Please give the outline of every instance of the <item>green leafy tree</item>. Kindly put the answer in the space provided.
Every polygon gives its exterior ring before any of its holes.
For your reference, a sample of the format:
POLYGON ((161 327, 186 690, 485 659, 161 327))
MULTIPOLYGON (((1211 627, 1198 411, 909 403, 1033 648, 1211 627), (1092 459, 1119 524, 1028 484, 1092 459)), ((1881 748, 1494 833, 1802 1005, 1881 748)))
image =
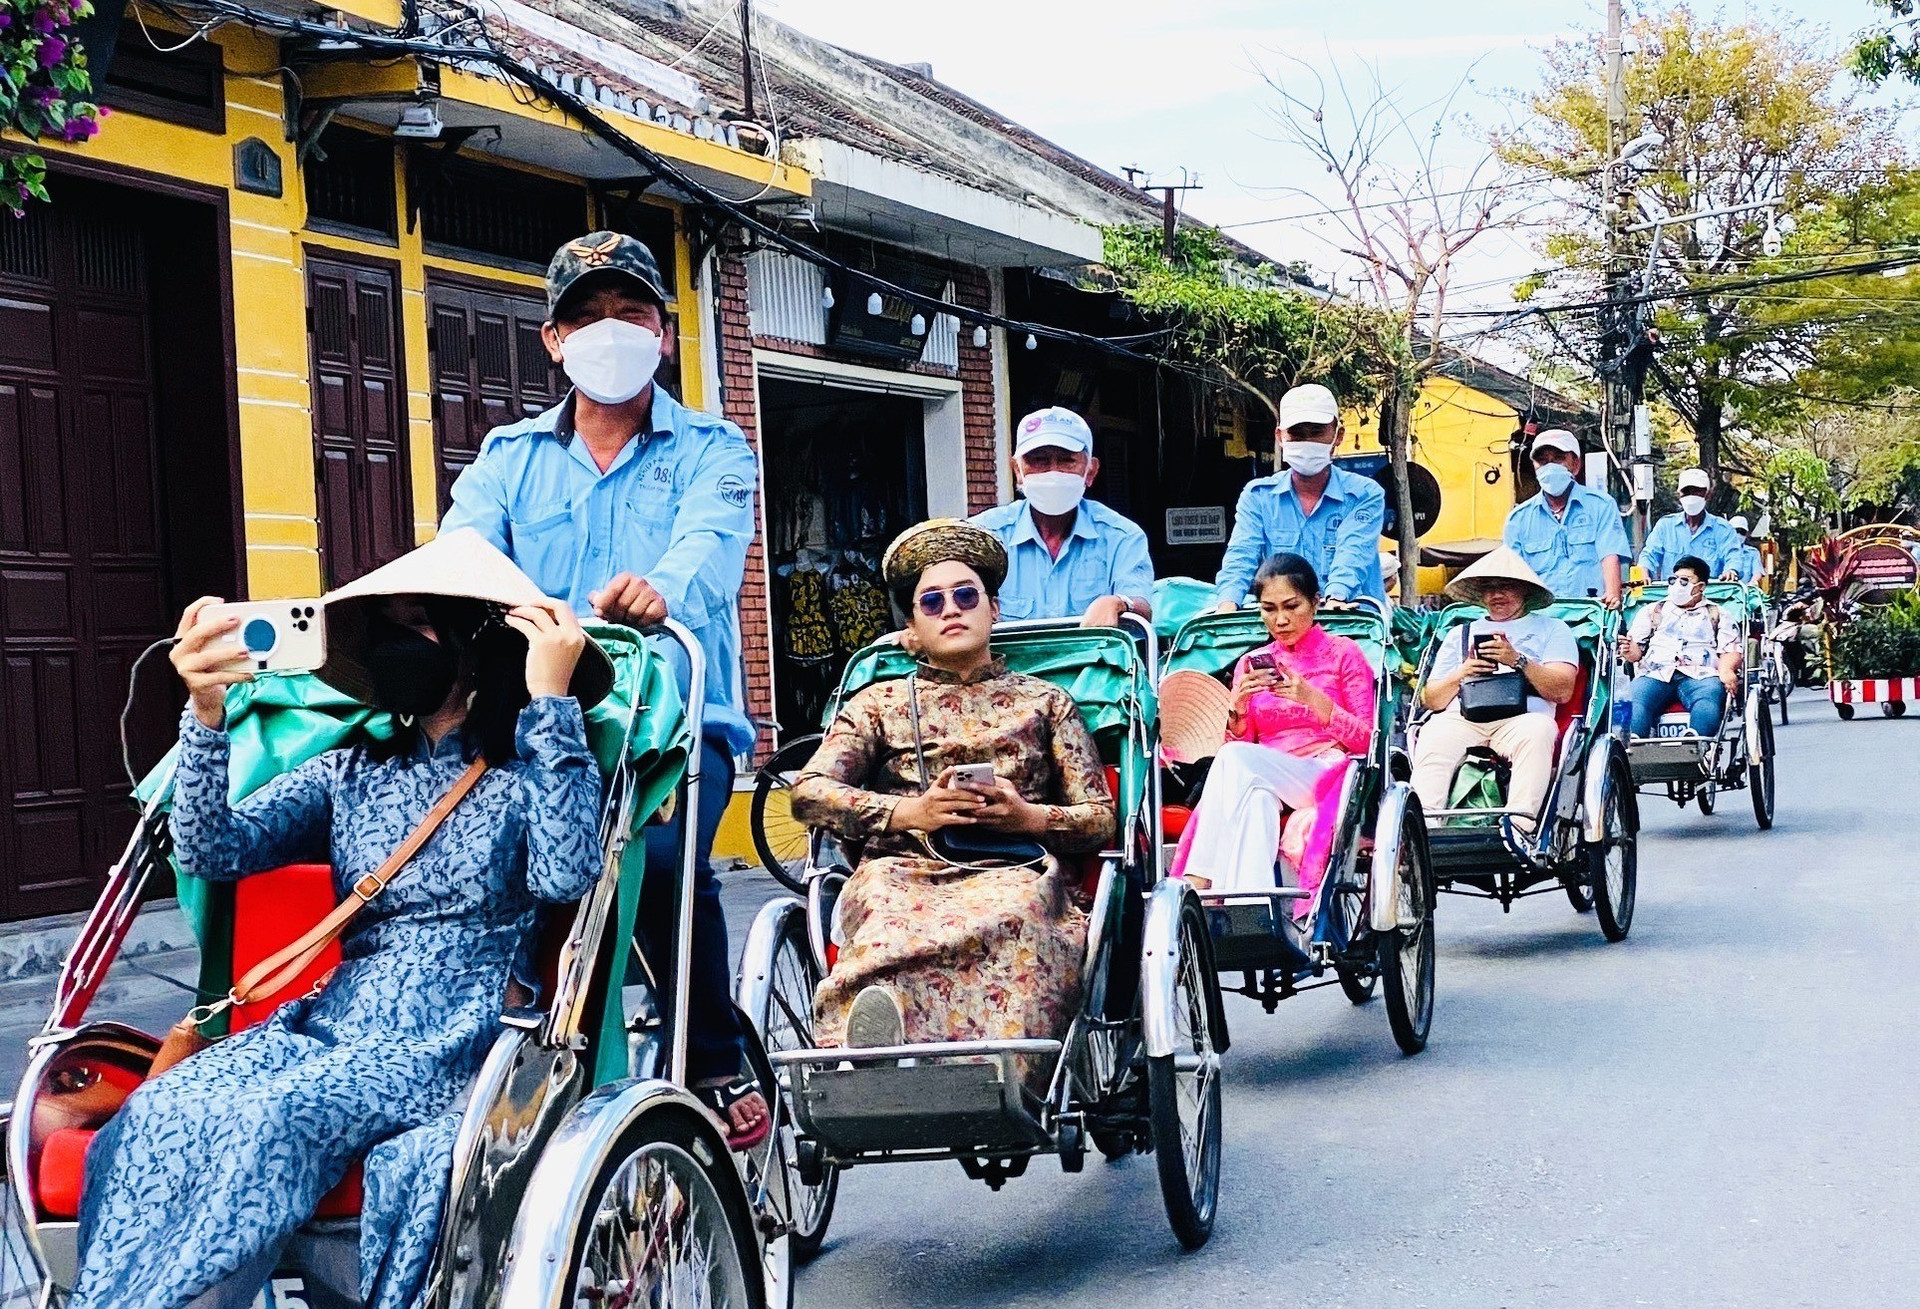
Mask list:
POLYGON ((1785 449, 1776 453, 1766 462, 1761 476, 1772 534, 1783 552, 1789 555, 1811 547, 1826 537, 1840 508, 1839 497, 1831 483, 1826 462, 1807 449, 1785 449))
POLYGON ((1366 351, 1377 335, 1364 309, 1307 291, 1286 274, 1240 261, 1220 232, 1199 226, 1177 231, 1174 258, 1167 259, 1161 229, 1129 226, 1105 229, 1103 263, 1121 295, 1165 329, 1159 351, 1169 363, 1194 369, 1218 379, 1262 404, 1278 421, 1278 397, 1298 379, 1324 381, 1341 394, 1369 400, 1376 390, 1379 367, 1366 351))
MULTIPOLYGON (((1728 440, 1778 426, 1797 413, 1797 375, 1815 361, 1834 326, 1800 300, 1764 289, 1719 289, 1768 273, 1858 262, 1851 231, 1828 221, 1864 183, 1899 179, 1904 156, 1892 112, 1860 103, 1859 90, 1810 29, 1703 20, 1682 7, 1635 19, 1624 85, 1629 135, 1657 132, 1662 142, 1632 182, 1621 225, 1762 202, 1767 208, 1667 225, 1623 236, 1617 267, 1633 270, 1634 288, 1658 301, 1654 384, 1693 427, 1701 465, 1717 473, 1726 460, 1728 440), (1777 255, 1768 254, 1770 228, 1792 227, 1777 255)), ((1504 159, 1561 182, 1565 205, 1542 247, 1559 268, 1543 281, 1582 300, 1599 297, 1608 265, 1606 232, 1623 173, 1610 163, 1605 72, 1599 40, 1565 40, 1548 51, 1545 84, 1525 100, 1530 115, 1497 142, 1504 159)))
POLYGON ((1864 81, 1876 85, 1896 75, 1920 85, 1920 0, 1868 0, 1873 7, 1887 11, 1888 18, 1861 35, 1848 60, 1851 70, 1864 81))

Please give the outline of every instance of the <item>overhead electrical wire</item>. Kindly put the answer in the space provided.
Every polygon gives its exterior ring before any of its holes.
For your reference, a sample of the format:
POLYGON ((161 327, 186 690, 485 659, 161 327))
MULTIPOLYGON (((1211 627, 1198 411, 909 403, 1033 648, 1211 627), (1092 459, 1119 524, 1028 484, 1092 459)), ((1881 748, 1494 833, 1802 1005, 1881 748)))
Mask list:
MULTIPOLYGON (((587 132, 642 165, 704 207, 725 213, 733 222, 792 255, 933 314, 947 313, 966 326, 995 326, 1016 334, 1051 340, 1162 366, 1168 361, 1126 349, 1118 340, 1144 340, 1163 333, 1150 331, 1131 338, 1111 338, 1009 317, 981 308, 959 304, 894 283, 875 272, 849 265, 764 221, 752 211, 693 177, 668 157, 632 139, 602 115, 593 103, 562 88, 540 71, 494 45, 453 45, 428 37, 337 27, 257 9, 238 0, 190 0, 189 6, 260 30, 326 43, 330 54, 353 48, 375 55, 424 58, 443 63, 488 66, 576 118, 587 132)), ((398 33, 418 25, 414 4, 406 5, 407 20, 398 33)), ((188 22, 163 0, 151 0, 157 7, 188 22)))

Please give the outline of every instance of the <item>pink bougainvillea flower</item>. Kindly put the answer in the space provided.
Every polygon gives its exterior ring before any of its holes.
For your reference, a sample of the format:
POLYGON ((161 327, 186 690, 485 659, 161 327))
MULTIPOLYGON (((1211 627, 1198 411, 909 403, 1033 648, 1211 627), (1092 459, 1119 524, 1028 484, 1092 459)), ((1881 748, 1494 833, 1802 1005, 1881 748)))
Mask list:
POLYGON ((42 41, 37 53, 37 59, 40 67, 50 69, 55 67, 67 56, 68 44, 66 40, 58 36, 49 36, 42 41))

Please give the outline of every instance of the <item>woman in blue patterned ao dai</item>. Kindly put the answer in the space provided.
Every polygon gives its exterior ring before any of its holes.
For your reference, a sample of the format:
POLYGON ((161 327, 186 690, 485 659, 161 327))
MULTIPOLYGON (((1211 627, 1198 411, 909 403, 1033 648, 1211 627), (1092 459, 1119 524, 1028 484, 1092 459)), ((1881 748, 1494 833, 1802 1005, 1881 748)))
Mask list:
POLYGON ((173 657, 193 695, 183 719, 172 828, 183 867, 217 881, 330 854, 338 892, 380 865, 481 752, 493 765, 411 863, 352 921, 339 967, 319 995, 283 1005, 267 1021, 207 1048, 136 1091, 91 1146, 80 1218, 82 1260, 71 1309, 177 1309, 211 1288, 251 1295, 238 1277, 265 1279, 279 1250, 355 1160, 365 1157, 360 1296, 368 1309, 403 1309, 421 1295, 448 1185, 458 1101, 495 1036, 511 965, 539 901, 566 902, 586 894, 596 876, 600 776, 587 745, 582 707, 567 691, 586 637, 566 605, 509 610, 503 627, 481 601, 390 597, 371 627, 365 662, 379 705, 420 716, 386 751, 358 746, 321 755, 230 806, 223 689, 248 675, 234 670, 230 623, 202 618, 203 600, 187 610, 173 657))

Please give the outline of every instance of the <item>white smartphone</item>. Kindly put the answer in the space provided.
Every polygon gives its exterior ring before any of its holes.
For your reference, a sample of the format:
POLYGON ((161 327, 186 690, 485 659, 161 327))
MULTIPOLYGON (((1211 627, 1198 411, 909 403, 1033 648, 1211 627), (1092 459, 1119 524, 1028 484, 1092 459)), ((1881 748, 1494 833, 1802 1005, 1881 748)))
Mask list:
POLYGON ((956 787, 968 787, 983 790, 991 790, 995 785, 996 776, 994 766, 990 763, 956 765, 952 771, 952 785, 956 787))
POLYGON ((301 673, 314 671, 326 662, 325 625, 321 603, 316 599, 287 599, 230 603, 212 606, 205 612, 209 618, 239 618, 233 637, 245 648, 247 661, 255 673, 301 673))

